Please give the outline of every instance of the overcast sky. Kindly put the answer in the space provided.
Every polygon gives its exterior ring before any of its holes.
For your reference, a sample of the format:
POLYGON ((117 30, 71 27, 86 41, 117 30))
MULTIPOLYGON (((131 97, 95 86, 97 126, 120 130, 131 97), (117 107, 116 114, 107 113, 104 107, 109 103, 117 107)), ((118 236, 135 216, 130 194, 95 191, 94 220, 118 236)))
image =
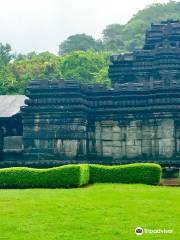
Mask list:
POLYGON ((78 33, 85 33, 91 35, 96 38, 100 38, 102 30, 104 29, 106 25, 114 23, 125 23, 139 10, 152 3, 164 3, 169 1, 167 0, 0 0, 0 42, 6 43, 10 43, 13 49, 13 51, 25 53, 33 51, 41 52, 46 51, 57 53, 59 43, 66 39, 70 35, 78 33))

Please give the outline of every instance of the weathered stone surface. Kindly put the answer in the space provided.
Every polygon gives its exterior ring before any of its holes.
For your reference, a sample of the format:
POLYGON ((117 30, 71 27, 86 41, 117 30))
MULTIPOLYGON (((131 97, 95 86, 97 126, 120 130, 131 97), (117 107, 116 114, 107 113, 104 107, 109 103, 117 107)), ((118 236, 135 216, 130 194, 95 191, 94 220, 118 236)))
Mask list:
POLYGON ((3 151, 6 152, 14 152, 12 151, 18 152, 22 152, 23 150, 23 145, 22 136, 9 136, 11 137, 6 137, 4 138, 3 151))
POLYGON ((109 75, 112 81, 112 88, 110 89, 100 85, 85 85, 73 80, 42 80, 32 81, 27 90, 27 95, 26 106, 21 109, 23 122, 23 131, 24 157, 33 153, 33 158, 42 159, 57 159, 79 161, 79 159, 102 161, 118 162, 138 159, 146 161, 164 160, 174 161, 178 159, 180 150, 180 74, 179 66, 180 62, 180 47, 179 42, 174 38, 167 38, 167 29, 171 29, 168 34, 175 36, 178 35, 177 29, 180 29, 180 23, 176 21, 167 21, 157 25, 152 24, 151 29, 147 31, 146 41, 143 49, 135 51, 131 54, 118 55, 112 56, 109 71, 109 75), (161 38, 157 38, 156 34, 161 35, 161 38))

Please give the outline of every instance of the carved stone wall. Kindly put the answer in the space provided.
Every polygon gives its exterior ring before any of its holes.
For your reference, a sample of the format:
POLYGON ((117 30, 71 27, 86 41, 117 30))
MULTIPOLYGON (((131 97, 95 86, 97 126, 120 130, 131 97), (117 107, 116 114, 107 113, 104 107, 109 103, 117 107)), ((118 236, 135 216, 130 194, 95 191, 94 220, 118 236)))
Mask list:
POLYGON ((106 121, 96 122, 96 148, 98 156, 111 157, 114 159, 133 159, 140 158, 149 160, 152 159, 156 160, 160 158, 163 160, 170 158, 173 158, 178 150, 176 144, 177 139, 175 139, 176 132, 178 131, 175 127, 175 121, 171 118, 167 118, 163 119, 150 119, 124 121, 106 121))
POLYGON ((109 67, 109 76, 112 82, 112 88, 107 88, 101 85, 86 85, 74 80, 40 80, 32 81, 27 90, 27 97, 29 98, 26 102, 27 106, 21 109, 23 122, 24 157, 26 158, 43 160, 48 159, 67 160, 76 162, 83 161, 110 163, 114 163, 140 161, 151 161, 171 163, 180 163, 180 67, 180 21, 164 21, 159 24, 152 24, 151 29, 146 32, 146 38, 144 47, 131 53, 114 55, 111 58, 111 63, 109 67))
POLYGON ((116 163, 137 161, 158 161, 163 162, 178 161, 180 145, 180 89, 176 89, 143 91, 119 91, 119 89, 113 89, 109 90, 100 86, 90 86, 82 85, 76 81, 72 80, 60 81, 35 81, 28 87, 28 95, 29 99, 26 102, 27 106, 21 109, 23 121, 23 131, 24 153, 25 158, 43 160, 63 160, 79 162, 79 161, 102 162, 116 163))

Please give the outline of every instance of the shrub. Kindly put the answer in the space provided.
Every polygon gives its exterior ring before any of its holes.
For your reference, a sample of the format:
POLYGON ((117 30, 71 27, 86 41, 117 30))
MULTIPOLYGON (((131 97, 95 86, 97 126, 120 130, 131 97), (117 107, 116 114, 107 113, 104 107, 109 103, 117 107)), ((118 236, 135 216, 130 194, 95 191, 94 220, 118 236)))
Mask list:
POLYGON ((93 183, 98 182, 125 183, 140 183, 156 185, 159 184, 161 176, 161 168, 158 164, 148 163, 135 163, 137 164, 132 164, 117 166, 109 166, 99 165, 93 164, 89 165, 90 169, 90 182, 93 183))
POLYGON ((12 168, 0 169, 0 187, 3 188, 43 188, 74 187, 78 187, 88 183, 89 179, 89 169, 88 165, 83 164, 85 165, 68 165, 46 169, 36 169, 24 167, 16 167, 12 168))
POLYGON ((90 180, 91 183, 99 182, 124 183, 142 183, 155 185, 159 183, 161 175, 161 168, 158 164, 144 163, 133 164, 114 166, 108 166, 93 164, 88 165, 86 164, 73 165, 69 165, 58 167, 51 168, 47 169, 38 169, 23 167, 16 167, 12 168, 0 169, 0 188, 40 188, 77 187, 87 184, 90 180))

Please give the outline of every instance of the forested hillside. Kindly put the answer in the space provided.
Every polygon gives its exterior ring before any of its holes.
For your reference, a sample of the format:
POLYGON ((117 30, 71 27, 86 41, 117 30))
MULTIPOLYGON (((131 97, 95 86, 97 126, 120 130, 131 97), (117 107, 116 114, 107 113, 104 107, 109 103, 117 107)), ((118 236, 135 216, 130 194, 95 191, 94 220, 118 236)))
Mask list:
POLYGON ((97 40, 92 37, 85 34, 77 34, 69 37, 59 45, 59 56, 48 52, 37 54, 33 52, 26 55, 20 54, 14 54, 9 44, 4 45, 0 43, 0 94, 23 94, 28 82, 33 79, 49 79, 70 78, 74 78, 81 81, 89 83, 93 83, 97 82, 109 85, 110 81, 108 78, 107 73, 109 62, 109 56, 114 52, 125 52, 142 47, 144 39, 145 30, 149 27, 152 22, 156 23, 164 19, 180 19, 180 2, 171 1, 166 4, 153 4, 140 11, 130 19, 128 23, 124 25, 117 23, 108 25, 102 32, 102 39, 97 40))
POLYGON ((136 15, 133 16, 127 24, 123 25, 116 23, 108 25, 102 32, 102 39, 95 40, 91 37, 84 34, 79 34, 71 36, 66 40, 60 44, 59 53, 64 54, 69 52, 73 50, 84 50, 92 49, 96 51, 108 50, 113 51, 120 51, 118 52, 127 51, 131 51, 136 48, 142 47, 144 40, 144 35, 146 30, 150 25, 152 23, 156 23, 162 20, 167 19, 180 19, 180 2, 172 1, 166 4, 153 4, 148 6, 144 9, 139 11, 136 15))
POLYGON ((180 2, 172 1, 168 2, 170 3, 164 4, 155 4, 151 5, 144 9, 139 11, 136 15, 132 17, 130 21, 124 26, 123 31, 123 36, 122 38, 125 44, 125 49, 131 51, 135 48, 137 48, 142 47, 144 40, 144 35, 147 28, 149 28, 150 24, 153 23, 157 23, 163 20, 171 19, 180 20, 180 2))

